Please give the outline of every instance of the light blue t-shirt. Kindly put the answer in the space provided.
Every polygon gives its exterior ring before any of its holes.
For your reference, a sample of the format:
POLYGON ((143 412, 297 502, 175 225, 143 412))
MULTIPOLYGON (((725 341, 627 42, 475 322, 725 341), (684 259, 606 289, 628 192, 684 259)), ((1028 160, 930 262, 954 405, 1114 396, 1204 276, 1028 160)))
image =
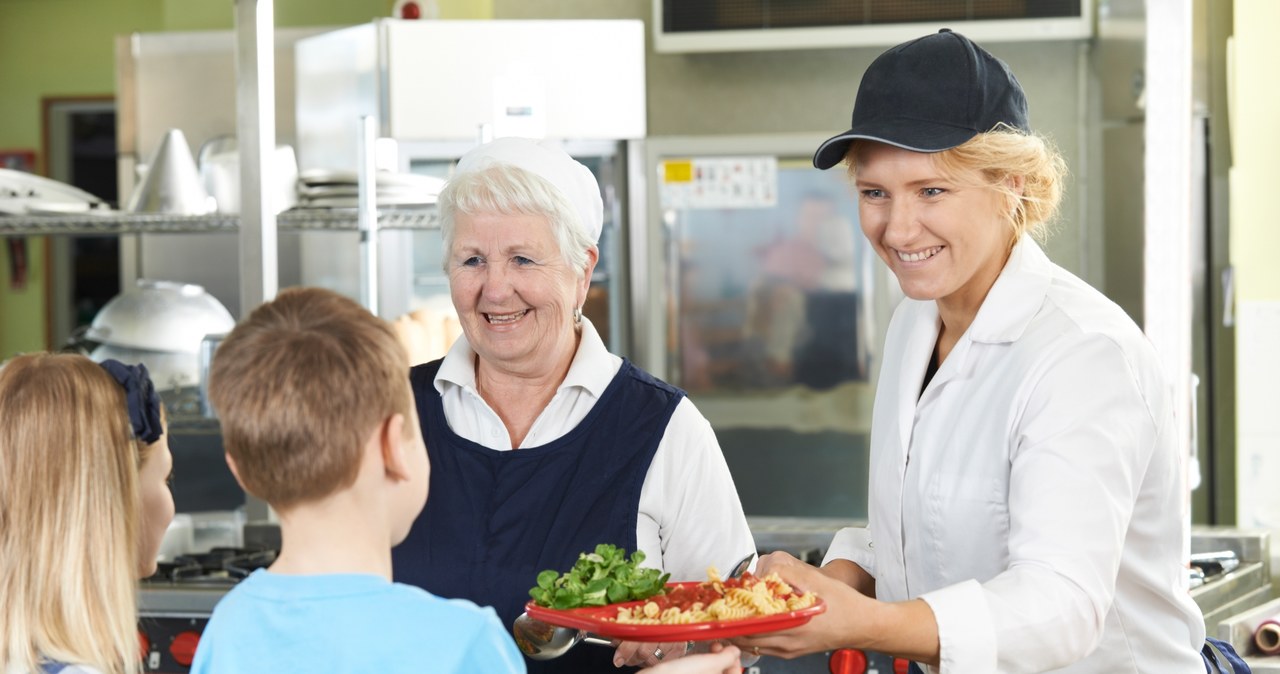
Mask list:
POLYGON ((200 639, 191 670, 192 674, 244 674, 248 672, 405 673, 471 673, 522 674, 526 671, 523 659, 492 609, 481 608, 466 600, 446 600, 411 586, 390 582, 376 575, 348 574, 293 576, 258 570, 238 584, 218 603, 200 639))

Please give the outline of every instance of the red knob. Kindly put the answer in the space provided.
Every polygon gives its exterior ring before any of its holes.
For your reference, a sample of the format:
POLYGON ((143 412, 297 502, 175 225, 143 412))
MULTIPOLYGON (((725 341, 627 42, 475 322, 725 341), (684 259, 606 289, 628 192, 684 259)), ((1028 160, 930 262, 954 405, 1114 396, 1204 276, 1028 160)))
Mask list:
POLYGON ((199 636, 196 632, 190 631, 184 631, 175 636, 168 650, 175 661, 182 666, 190 666, 194 658, 195 653, 199 640, 199 636))
POLYGON ((898 658, 894 658, 893 663, 893 668, 894 674, 908 674, 910 667, 910 661, 898 658))
POLYGON ((141 655, 141 659, 145 661, 150 651, 151 644, 149 639, 140 628, 137 633, 139 641, 141 655))
POLYGON ((868 662, 864 653, 856 649, 838 649, 833 652, 829 660, 829 669, 832 674, 864 674, 867 669, 868 662))

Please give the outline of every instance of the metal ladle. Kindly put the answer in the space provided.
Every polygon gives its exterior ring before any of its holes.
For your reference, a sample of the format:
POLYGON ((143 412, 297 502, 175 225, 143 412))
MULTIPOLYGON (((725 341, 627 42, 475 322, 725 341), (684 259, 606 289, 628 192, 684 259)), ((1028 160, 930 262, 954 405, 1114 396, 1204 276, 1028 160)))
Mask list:
POLYGON ((514 620, 513 631, 515 642, 522 652, 531 659, 540 661, 558 658, 580 642, 585 642, 597 645, 612 646, 613 642, 607 639, 590 634, 582 630, 563 627, 556 627, 529 617, 527 613, 523 613, 514 620))
MULTIPOLYGON (((559 658, 580 642, 613 647, 614 642, 582 630, 565 627, 556 627, 530 617, 523 612, 513 623, 513 634, 517 645, 523 653, 531 659, 540 661, 559 658)), ((755 555, 750 553, 736 564, 728 577, 733 578, 741 577, 748 569, 755 555)))

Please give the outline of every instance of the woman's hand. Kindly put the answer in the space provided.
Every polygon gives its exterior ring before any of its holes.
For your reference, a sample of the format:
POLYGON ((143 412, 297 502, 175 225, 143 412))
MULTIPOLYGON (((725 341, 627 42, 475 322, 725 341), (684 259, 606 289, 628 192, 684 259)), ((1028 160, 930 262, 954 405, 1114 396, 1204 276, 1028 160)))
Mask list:
POLYGON ((742 670, 739 664, 740 650, 734 646, 715 643, 711 645, 711 653, 693 655, 644 670, 645 674, 740 674, 742 670))
POLYGON ((843 559, 835 559, 821 567, 821 572, 825 575, 857 590, 863 595, 875 598, 875 579, 860 566, 852 561, 843 559))
POLYGON ((820 570, 784 554, 774 553, 763 558, 758 566, 763 574, 775 572, 796 590, 815 592, 827 605, 827 610, 803 625, 789 630, 732 639, 745 653, 789 658, 846 647, 867 648, 937 666, 939 660, 939 643, 936 619, 927 603, 920 599, 892 603, 882 602, 864 594, 863 590, 874 591, 874 579, 856 564, 830 564, 820 570))
POLYGON ((779 551, 760 556, 757 561, 754 573, 757 578, 762 578, 773 572, 780 572, 779 575, 783 575, 780 570, 797 564, 804 565, 804 563, 788 553, 779 551))
POLYGON ((833 577, 785 553, 778 552, 763 556, 757 566, 757 575, 762 577, 774 572, 796 590, 815 592, 827 605, 827 610, 804 625, 788 630, 732 639, 744 652, 756 655, 766 654, 786 658, 843 647, 857 642, 860 638, 858 617, 866 615, 869 605, 876 602, 847 584, 840 573, 833 577))
MULTIPOLYGON (((689 642, 661 643, 629 642, 617 642, 617 648, 613 660, 615 667, 628 666, 657 665, 663 662, 682 658, 688 651, 689 642)), ((676 670, 682 672, 687 670, 676 670)))

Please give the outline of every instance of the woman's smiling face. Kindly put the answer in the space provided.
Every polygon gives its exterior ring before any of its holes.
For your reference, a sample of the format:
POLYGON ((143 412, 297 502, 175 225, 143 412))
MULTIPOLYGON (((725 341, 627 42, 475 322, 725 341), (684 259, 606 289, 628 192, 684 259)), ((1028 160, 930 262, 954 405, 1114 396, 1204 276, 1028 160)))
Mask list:
POLYGON ((547 218, 541 215, 473 214, 457 213, 449 265, 451 295, 467 340, 482 360, 506 370, 531 372, 561 361, 577 347, 572 313, 583 303, 597 256, 594 247, 589 252, 587 269, 582 273, 569 267, 561 253, 547 218))
POLYGON ((958 181, 939 169, 932 154, 915 152, 873 141, 857 148, 855 182, 858 193, 861 227, 866 237, 896 276, 905 295, 915 300, 935 300, 973 316, 1002 270, 1011 248, 1011 228, 1006 197, 993 188, 978 186, 978 179, 958 181))

